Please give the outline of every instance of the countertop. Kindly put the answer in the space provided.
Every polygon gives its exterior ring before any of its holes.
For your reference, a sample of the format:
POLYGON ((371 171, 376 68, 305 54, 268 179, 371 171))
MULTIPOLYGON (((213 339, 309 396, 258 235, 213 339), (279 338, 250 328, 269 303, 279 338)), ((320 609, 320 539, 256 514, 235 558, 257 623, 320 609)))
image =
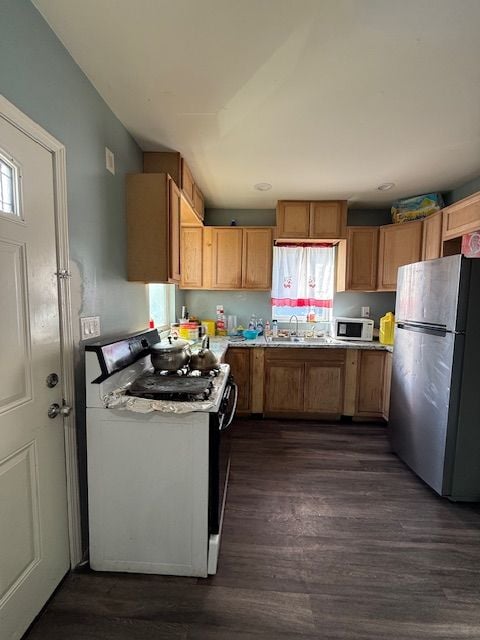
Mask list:
POLYGON ((242 348, 298 348, 302 349, 306 348, 325 349, 346 349, 377 350, 393 352, 393 346, 381 344, 377 341, 368 342, 364 341, 345 341, 328 338, 325 340, 306 340, 298 342, 282 341, 277 341, 273 340, 266 342, 263 336, 252 340, 237 341, 231 340, 227 337, 212 337, 210 340, 210 348, 215 354, 219 360, 222 360, 226 352, 229 347, 242 348))

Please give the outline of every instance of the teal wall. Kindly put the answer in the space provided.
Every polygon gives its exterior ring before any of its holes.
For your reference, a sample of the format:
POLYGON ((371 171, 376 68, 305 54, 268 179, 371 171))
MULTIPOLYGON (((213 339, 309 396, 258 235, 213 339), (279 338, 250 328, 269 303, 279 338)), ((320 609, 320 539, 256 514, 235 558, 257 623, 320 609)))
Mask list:
MULTIPOLYGON (((74 325, 76 336, 76 381, 79 457, 82 491, 82 511, 86 514, 85 467, 85 418, 83 349, 79 337, 79 316, 100 315, 103 334, 110 335, 133 331, 145 327, 148 320, 146 285, 126 282, 126 241, 124 179, 126 172, 142 171, 142 155, 137 145, 102 99, 31 3, 26 0, 0 0, 0 91, 10 101, 65 145, 67 156, 67 176, 69 232, 72 278, 72 298, 74 325), (105 168, 105 145, 115 153, 116 175, 112 176, 105 168)), ((86 518, 84 518, 84 541, 86 545, 86 518)))
POLYGON ((67 153, 67 177, 70 251, 74 278, 72 284, 76 318, 80 315, 101 315, 102 333, 112 334, 144 327, 148 319, 145 285, 126 282, 126 239, 124 193, 124 178, 126 173, 141 170, 142 160, 140 149, 91 84, 29 0, 2 0, 0 7, 0 38, 2 53, 0 57, 0 89, 3 95, 65 145, 67 153), (116 175, 112 176, 105 168, 105 145, 115 153, 116 175))
MULTIPOLYGON (((270 292, 214 291, 193 291, 185 291, 184 300, 190 312, 204 319, 215 318, 216 304, 223 304, 226 314, 236 315, 239 322, 246 326, 252 313, 264 319, 271 319, 270 292)), ((378 326, 379 318, 389 311, 395 311, 395 294, 390 292, 359 293, 345 292, 335 294, 333 313, 338 316, 360 316, 361 306, 370 306, 371 316, 378 326)), ((207 209, 204 222, 209 225, 229 225, 232 219, 236 220, 238 225, 252 226, 275 225, 275 210, 245 210, 207 209)), ((391 222, 390 209, 374 210, 357 210, 353 209, 348 211, 348 225, 376 225, 387 224, 391 222)))

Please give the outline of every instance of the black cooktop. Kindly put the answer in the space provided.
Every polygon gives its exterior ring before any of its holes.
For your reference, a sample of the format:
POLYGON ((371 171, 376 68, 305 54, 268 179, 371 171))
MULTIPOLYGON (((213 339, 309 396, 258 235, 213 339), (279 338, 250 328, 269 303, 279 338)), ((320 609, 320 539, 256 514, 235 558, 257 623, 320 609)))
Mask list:
POLYGON ((128 394, 133 396, 161 400, 199 401, 209 399, 213 388, 213 382, 210 377, 176 376, 166 376, 153 372, 147 372, 134 381, 128 391, 128 394))

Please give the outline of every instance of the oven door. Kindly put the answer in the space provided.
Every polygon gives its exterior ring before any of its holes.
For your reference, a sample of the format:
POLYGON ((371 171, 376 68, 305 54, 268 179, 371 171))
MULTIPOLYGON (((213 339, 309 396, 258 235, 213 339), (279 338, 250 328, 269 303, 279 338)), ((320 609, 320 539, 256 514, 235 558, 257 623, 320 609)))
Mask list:
POLYGON ((209 534, 218 534, 220 530, 229 472, 230 462, 230 427, 234 417, 238 398, 238 387, 231 376, 225 389, 219 412, 215 414, 211 414, 210 421, 209 446, 209 534))

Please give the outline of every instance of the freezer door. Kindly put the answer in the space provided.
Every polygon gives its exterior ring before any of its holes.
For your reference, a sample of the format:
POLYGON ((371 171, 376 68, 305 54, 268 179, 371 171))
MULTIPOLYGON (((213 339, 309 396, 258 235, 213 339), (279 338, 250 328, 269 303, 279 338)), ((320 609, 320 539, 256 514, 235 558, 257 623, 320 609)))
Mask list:
POLYGON ((411 321, 419 323, 444 326, 449 331, 462 331, 464 327, 464 312, 466 304, 466 294, 465 287, 460 285, 461 281, 467 285, 466 272, 469 268, 468 261, 462 260, 462 256, 457 255, 449 257, 410 264, 399 268, 398 275, 396 310, 396 321, 411 321))
POLYGON ((389 432, 392 448, 406 464, 429 485, 442 496, 448 494, 450 488, 451 454, 447 445, 447 426, 452 423, 452 368, 456 349, 461 350, 460 342, 465 338, 449 333, 432 335, 415 330, 409 330, 398 328, 396 332, 393 362, 389 427, 389 432))

